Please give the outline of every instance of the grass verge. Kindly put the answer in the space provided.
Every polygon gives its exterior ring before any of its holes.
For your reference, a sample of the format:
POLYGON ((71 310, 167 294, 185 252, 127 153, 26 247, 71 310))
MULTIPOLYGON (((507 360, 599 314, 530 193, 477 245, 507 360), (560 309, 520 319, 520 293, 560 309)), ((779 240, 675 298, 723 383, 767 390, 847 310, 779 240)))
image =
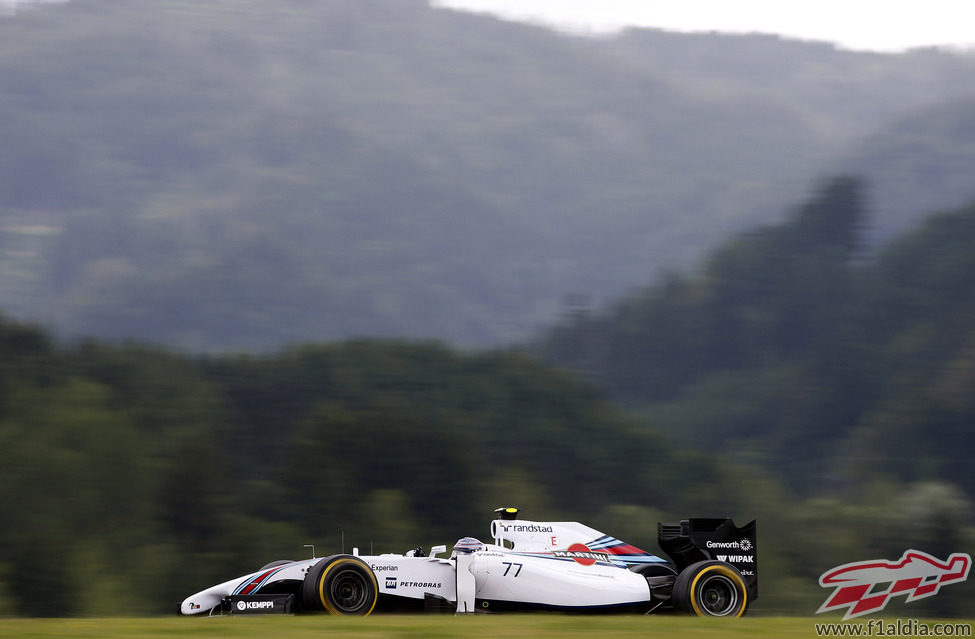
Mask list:
POLYGON ((754 617, 741 619, 702 619, 677 616, 644 617, 640 616, 504 615, 480 615, 469 617, 439 616, 382 616, 363 618, 266 616, 203 618, 179 618, 175 617, 84 619, 0 619, 0 638, 52 638, 157 639, 163 637, 223 637, 237 639, 298 639, 334 636, 358 639, 401 638, 490 639, 598 637, 602 639, 661 637, 702 638, 710 639, 770 637, 816 637, 816 624, 838 622, 835 618, 754 617))

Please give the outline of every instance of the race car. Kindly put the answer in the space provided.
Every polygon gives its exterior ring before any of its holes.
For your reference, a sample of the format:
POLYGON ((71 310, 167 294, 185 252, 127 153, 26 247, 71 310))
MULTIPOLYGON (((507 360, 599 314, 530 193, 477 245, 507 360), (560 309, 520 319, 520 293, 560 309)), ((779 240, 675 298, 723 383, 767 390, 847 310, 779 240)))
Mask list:
POLYGON ((445 558, 446 546, 435 546, 428 556, 421 548, 401 554, 360 555, 356 548, 352 553, 298 561, 282 560, 269 563, 258 570, 191 595, 180 604, 179 611, 183 615, 324 612, 337 615, 368 615, 377 611, 419 611, 460 613, 542 610, 581 612, 613 611, 645 614, 675 610, 699 616, 741 617, 758 596, 756 521, 737 528, 731 519, 696 518, 658 525, 658 544, 671 560, 658 557, 578 522, 546 522, 520 519, 517 507, 498 508, 491 524, 491 543, 471 537, 461 538, 445 558))

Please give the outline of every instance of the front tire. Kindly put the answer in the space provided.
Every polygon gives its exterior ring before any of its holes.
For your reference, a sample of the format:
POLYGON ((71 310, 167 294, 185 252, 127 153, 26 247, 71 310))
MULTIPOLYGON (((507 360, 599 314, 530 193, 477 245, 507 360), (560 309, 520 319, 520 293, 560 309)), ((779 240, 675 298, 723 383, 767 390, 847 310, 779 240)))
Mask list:
POLYGON ((378 584, 372 570, 359 558, 348 555, 336 555, 319 560, 308 572, 302 585, 302 603, 304 611, 327 612, 334 615, 362 616, 369 615, 373 610, 378 599, 378 584))
POLYGON ((675 582, 672 596, 676 607, 691 614, 702 617, 741 617, 746 611, 749 603, 747 588, 739 571, 732 565, 718 561, 702 561, 687 567, 678 576, 675 582))

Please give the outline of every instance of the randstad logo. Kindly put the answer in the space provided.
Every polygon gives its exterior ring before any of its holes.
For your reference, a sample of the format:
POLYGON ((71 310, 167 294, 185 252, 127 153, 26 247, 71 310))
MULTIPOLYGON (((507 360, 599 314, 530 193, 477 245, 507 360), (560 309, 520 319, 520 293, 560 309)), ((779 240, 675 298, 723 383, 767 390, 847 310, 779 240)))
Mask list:
POLYGON ((882 611, 893 597, 905 594, 908 603, 937 594, 942 586, 963 582, 967 579, 971 565, 971 556, 964 553, 954 553, 943 561, 921 551, 907 550, 898 561, 892 562, 881 559, 850 563, 833 568, 820 576, 819 585, 825 588, 836 588, 816 612, 820 613, 829 611, 846 609, 843 620, 882 611), (879 584, 889 584, 885 589, 877 591, 873 589, 879 584))

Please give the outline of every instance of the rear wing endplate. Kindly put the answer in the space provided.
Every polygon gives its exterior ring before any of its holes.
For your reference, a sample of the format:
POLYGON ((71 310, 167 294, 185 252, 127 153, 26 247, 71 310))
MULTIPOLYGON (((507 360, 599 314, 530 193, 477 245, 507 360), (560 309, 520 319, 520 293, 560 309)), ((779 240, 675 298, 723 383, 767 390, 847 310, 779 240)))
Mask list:
POLYGON ((754 520, 742 527, 737 527, 730 518, 693 518, 674 523, 658 523, 658 542, 661 548, 674 562, 678 572, 697 561, 716 560, 731 564, 740 572, 744 580, 751 599, 756 599, 758 595, 758 570, 756 524, 754 520))

